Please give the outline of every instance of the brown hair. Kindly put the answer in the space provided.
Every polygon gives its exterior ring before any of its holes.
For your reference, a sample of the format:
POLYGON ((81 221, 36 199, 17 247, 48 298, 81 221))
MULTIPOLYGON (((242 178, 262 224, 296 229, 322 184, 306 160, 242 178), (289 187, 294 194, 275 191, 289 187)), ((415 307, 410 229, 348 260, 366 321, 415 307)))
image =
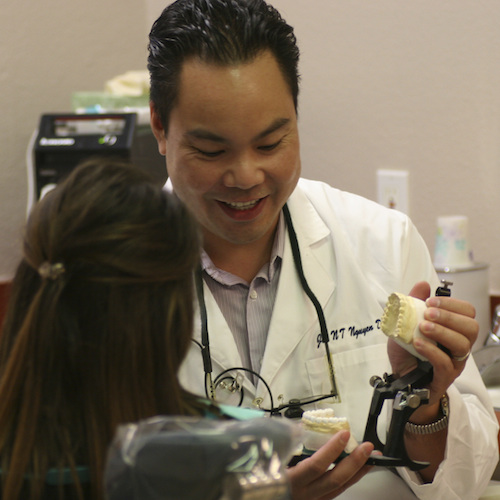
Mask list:
POLYGON ((159 414, 188 414, 198 412, 194 398, 183 392, 177 380, 177 371, 190 345, 193 301, 192 275, 199 258, 199 236, 195 222, 175 196, 154 185, 138 168, 108 160, 93 160, 79 167, 35 207, 28 220, 24 242, 24 254, 13 282, 11 298, 0 340, 0 443, 3 500, 17 499, 24 484, 29 483, 29 499, 40 498, 48 469, 70 469, 81 499, 81 486, 75 472, 76 465, 89 465, 93 498, 102 498, 102 477, 106 451, 117 425, 159 414))

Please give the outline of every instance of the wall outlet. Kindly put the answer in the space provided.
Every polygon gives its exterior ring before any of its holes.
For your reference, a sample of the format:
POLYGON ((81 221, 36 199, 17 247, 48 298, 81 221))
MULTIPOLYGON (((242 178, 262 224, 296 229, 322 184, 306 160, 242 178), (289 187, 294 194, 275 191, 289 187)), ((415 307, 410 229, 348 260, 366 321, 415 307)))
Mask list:
POLYGON ((409 215, 409 172, 404 170, 397 170, 379 169, 377 172, 377 199, 379 203, 389 208, 395 209, 409 215))

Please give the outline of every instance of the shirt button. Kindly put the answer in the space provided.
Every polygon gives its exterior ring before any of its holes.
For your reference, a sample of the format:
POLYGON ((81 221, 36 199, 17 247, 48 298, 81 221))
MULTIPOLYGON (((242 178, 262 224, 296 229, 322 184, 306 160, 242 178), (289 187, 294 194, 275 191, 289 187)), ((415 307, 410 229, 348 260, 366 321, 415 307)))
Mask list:
POLYGON ((258 297, 258 295, 256 291, 254 290, 253 289, 250 293, 250 298, 254 300, 258 297))

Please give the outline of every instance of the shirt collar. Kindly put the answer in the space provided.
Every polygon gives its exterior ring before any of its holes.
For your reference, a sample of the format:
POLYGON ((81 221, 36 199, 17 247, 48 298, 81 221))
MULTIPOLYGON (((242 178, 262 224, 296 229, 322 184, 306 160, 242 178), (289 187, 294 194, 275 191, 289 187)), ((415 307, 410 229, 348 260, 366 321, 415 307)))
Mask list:
MULTIPOLYGON (((271 253, 271 257, 268 267, 264 266, 262 270, 257 275, 263 277, 268 281, 272 281, 283 257, 285 241, 285 223, 283 213, 280 213, 271 253)), ((208 254, 202 248, 201 255, 201 269, 214 279, 219 282, 226 285, 233 285, 239 283, 243 283, 241 279, 215 266, 208 254)))

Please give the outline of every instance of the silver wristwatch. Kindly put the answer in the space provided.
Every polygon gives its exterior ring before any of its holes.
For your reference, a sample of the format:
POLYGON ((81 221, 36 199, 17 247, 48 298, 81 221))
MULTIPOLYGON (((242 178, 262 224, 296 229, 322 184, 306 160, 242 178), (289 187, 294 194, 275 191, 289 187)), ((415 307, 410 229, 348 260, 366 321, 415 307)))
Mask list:
POLYGON ((413 434, 425 435, 434 433, 440 431, 444 429, 448 426, 449 410, 449 401, 446 394, 442 396, 440 401, 441 407, 442 417, 435 421, 431 423, 427 424, 415 424, 408 421, 405 425, 405 430, 413 434))

